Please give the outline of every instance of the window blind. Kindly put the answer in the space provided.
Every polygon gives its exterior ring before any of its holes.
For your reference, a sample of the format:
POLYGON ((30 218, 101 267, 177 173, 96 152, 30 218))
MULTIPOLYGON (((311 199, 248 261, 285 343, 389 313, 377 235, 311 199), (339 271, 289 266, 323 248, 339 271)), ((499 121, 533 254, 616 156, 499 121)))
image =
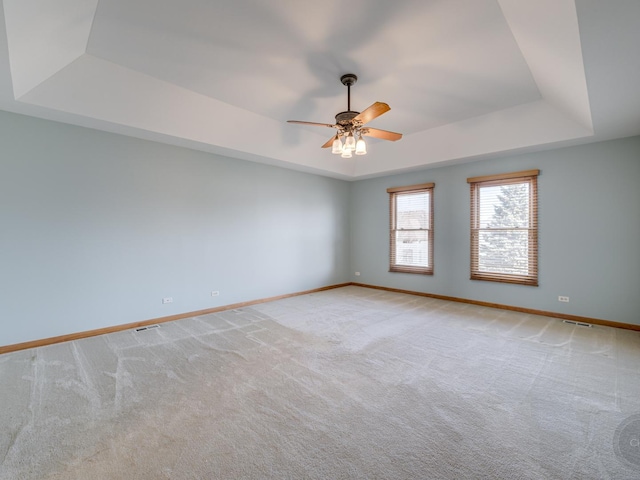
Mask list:
POLYGON ((433 274, 433 183, 401 187, 388 188, 390 206, 390 271, 397 272, 427 274, 433 274))
POLYGON ((538 169, 491 176, 469 178, 471 193, 470 197, 471 225, 471 279, 532 285, 538 286, 538 212, 537 183, 538 169))

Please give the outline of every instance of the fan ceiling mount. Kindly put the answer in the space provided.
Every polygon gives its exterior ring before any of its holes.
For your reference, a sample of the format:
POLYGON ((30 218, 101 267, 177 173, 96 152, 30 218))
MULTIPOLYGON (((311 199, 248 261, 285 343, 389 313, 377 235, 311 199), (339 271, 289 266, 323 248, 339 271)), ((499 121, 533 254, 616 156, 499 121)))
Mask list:
POLYGON ((361 136, 368 136, 391 141, 396 141, 402 138, 402 134, 363 126, 365 124, 390 110, 389 104, 376 102, 362 112, 351 111, 350 89, 356 83, 358 78, 355 74, 349 73, 341 76, 340 80, 343 85, 347 86, 348 92, 347 110, 335 115, 335 124, 318 123, 305 121, 289 120, 288 123, 292 123, 333 128, 337 130, 336 134, 321 147, 324 148, 332 147, 332 153, 339 154, 344 158, 350 158, 353 151, 357 156, 366 154, 366 145, 361 136), (344 138, 344 143, 340 138, 344 138))

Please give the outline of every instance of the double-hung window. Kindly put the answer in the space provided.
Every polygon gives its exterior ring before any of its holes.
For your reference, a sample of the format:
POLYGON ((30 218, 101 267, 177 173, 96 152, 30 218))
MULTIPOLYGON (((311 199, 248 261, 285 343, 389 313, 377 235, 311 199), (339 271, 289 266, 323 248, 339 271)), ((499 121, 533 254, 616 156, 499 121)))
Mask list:
POLYGON ((414 273, 432 275, 433 271, 433 183, 424 184, 401 187, 388 188, 390 207, 390 266, 389 271, 394 272, 414 273))
POLYGON ((471 279, 522 284, 538 286, 538 226, 537 183, 538 169, 528 171, 472 178, 467 179, 471 190, 471 279))

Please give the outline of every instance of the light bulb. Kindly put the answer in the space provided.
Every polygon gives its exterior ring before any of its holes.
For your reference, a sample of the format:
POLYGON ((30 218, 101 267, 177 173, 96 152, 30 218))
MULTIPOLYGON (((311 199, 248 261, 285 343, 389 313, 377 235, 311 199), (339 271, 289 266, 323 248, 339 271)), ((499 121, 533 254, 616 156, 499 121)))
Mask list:
POLYGON ((332 149, 332 154, 341 154, 343 150, 342 143, 338 135, 336 135, 334 142, 333 140, 332 149))
POLYGON ((342 158, 351 158, 352 156, 351 150, 347 149, 345 144, 345 148, 343 148, 343 151, 341 155, 342 158))
POLYGON ((356 146, 356 142, 354 136, 353 138, 353 134, 349 134, 345 140, 344 149, 347 150, 351 151, 355 150, 356 146))
POLYGON ((362 137, 362 135, 360 135, 356 144, 355 153, 357 155, 365 155, 367 152, 366 148, 366 144, 362 137))

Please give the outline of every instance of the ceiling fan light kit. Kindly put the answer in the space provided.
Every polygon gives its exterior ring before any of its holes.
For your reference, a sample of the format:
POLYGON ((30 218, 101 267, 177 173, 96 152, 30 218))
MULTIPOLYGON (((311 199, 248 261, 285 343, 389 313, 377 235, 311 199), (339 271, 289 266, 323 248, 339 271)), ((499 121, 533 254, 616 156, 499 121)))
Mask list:
POLYGON ((291 120, 287 123, 292 123, 335 128, 338 132, 321 147, 323 148, 331 147, 331 153, 339 155, 343 158, 351 158, 353 154, 358 155, 365 155, 367 150, 363 135, 392 141, 396 141, 402 138, 402 134, 368 127, 364 127, 365 124, 390 110, 388 103, 376 102, 362 112, 351 111, 350 87, 356 83, 358 77, 354 74, 344 74, 340 79, 342 84, 348 87, 348 99, 347 110, 335 115, 336 124, 329 124, 291 120))

